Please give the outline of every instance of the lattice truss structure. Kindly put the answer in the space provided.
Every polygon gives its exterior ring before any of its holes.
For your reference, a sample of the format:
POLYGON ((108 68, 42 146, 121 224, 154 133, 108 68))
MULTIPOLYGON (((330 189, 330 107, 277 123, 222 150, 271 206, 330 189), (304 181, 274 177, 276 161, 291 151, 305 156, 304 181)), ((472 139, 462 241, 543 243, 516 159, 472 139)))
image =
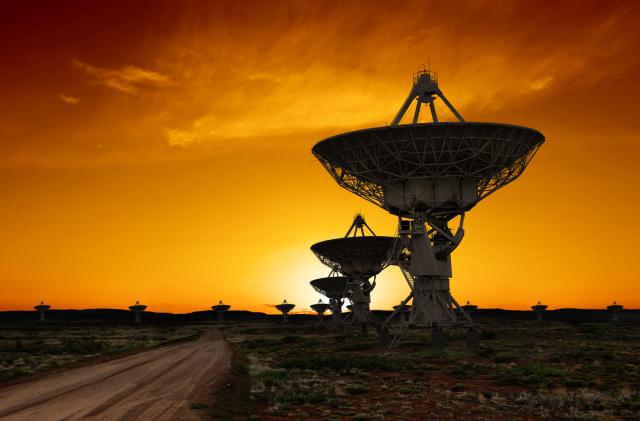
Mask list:
POLYGON ((380 127, 346 133, 323 140, 314 146, 312 152, 340 186, 383 208, 385 188, 394 188, 394 183, 414 179, 424 179, 441 180, 448 177, 474 178, 478 198, 462 212, 471 208, 477 202, 520 176, 544 141, 543 135, 536 130, 519 126, 491 123, 449 122, 380 127))

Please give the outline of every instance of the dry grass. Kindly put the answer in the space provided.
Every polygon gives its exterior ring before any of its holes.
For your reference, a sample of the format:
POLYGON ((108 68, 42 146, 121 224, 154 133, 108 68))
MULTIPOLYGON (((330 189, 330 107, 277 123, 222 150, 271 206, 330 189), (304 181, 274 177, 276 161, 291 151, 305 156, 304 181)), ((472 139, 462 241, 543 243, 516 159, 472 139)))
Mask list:
POLYGON ((191 336, 198 332, 197 328, 186 326, 86 326, 42 325, 4 325, 0 330, 0 382, 14 379, 23 376, 61 367, 93 357, 104 356, 153 347, 172 341, 191 336))
POLYGON ((322 414, 325 419, 374 419, 391 416, 413 419, 459 417, 493 419, 499 417, 511 419, 547 418, 552 419, 613 419, 640 418, 640 326, 625 325, 506 322, 485 324, 481 333, 482 345, 477 355, 469 355, 464 348, 464 331, 447 331, 448 346, 445 354, 430 353, 428 335, 416 335, 393 351, 378 349, 375 337, 341 337, 331 330, 322 331, 312 327, 259 325, 248 327, 237 326, 227 330, 227 335, 251 360, 253 416, 260 418, 304 418, 304 414, 322 414))

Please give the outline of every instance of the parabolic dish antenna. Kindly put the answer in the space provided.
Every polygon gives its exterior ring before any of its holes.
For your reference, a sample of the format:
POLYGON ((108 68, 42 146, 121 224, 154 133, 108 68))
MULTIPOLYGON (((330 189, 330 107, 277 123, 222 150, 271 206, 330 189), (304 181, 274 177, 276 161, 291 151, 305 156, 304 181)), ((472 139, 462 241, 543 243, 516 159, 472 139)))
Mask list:
POLYGON ((618 304, 614 301, 612 305, 607 306, 607 309, 610 311, 620 311, 624 308, 623 305, 618 304))
POLYGON ((611 313, 613 323, 614 322, 618 322, 619 320, 619 313, 623 310, 624 306, 620 304, 616 303, 616 301, 614 301, 612 305, 607 306, 607 310, 611 313))
POLYGON ((547 305, 543 304, 542 305, 540 301, 538 301, 538 303, 532 306, 531 307, 532 310, 537 311, 545 311, 548 307, 547 305))
MULTIPOLYGON (((520 176, 545 140, 541 133, 533 129, 511 124, 480 122, 466 122, 440 90, 436 73, 425 69, 416 73, 408 96, 390 126, 369 128, 336 135, 318 142, 312 149, 312 153, 340 186, 398 216, 398 234, 402 252, 394 263, 399 266, 411 289, 410 295, 402 302, 401 307, 413 299, 408 325, 434 328, 434 337, 445 338, 437 330, 443 326, 463 324, 473 329, 473 321, 450 294, 449 280, 452 276, 450 255, 460 243, 464 235, 464 215, 481 200, 520 176), (451 122, 440 122, 434 104, 439 98, 459 121, 451 122), (432 123, 418 123, 422 104, 429 107, 432 123), (414 101, 416 105, 411 124, 399 124, 414 101), (453 232, 448 225, 459 215, 458 229, 453 232)), ((320 250, 325 255, 333 248, 325 246, 320 250)), ((324 256, 326 260, 335 263, 336 256, 324 256)), ((399 334, 389 342, 389 346, 396 344, 399 334)), ((390 318, 403 310, 398 307, 390 318)))
POLYGON ((313 245, 311 249, 321 262, 332 269, 332 273, 337 272, 347 278, 344 296, 353 304, 354 310, 349 323, 358 323, 361 327, 362 333, 366 334, 368 324, 378 324, 377 320, 370 311, 371 292, 376 286, 375 277, 373 282, 369 282, 369 278, 374 277, 388 265, 390 261, 395 261, 399 250, 400 241, 395 237, 377 237, 369 226, 362 215, 357 214, 344 237, 320 242, 313 245), (367 236, 365 229, 372 235, 367 236))
POLYGON ((340 186, 396 215, 410 217, 417 214, 444 215, 455 215, 469 210, 485 197, 514 180, 522 173, 544 140, 543 135, 534 129, 506 124, 490 123, 451 122, 380 127, 341 134, 321 141, 313 147, 312 152, 340 186))
POLYGON ((37 311, 43 312, 41 311, 47 311, 52 307, 49 305, 43 303, 45 302, 41 301, 41 303, 33 307, 37 311))
POLYGON ((456 215, 468 210, 483 198, 517 178, 524 170, 544 140, 544 136, 534 129, 508 124, 476 122, 466 122, 446 98, 438 86, 437 73, 424 69, 415 75, 410 93, 390 126, 370 128, 332 136, 319 142, 313 147, 312 152, 340 186, 396 215, 407 217, 418 215, 456 215), (434 103, 437 98, 441 99, 459 121, 455 122, 439 122, 434 103), (433 123, 418 124, 421 104, 429 105, 433 123), (412 124, 400 125, 402 118, 415 99, 416 107, 412 124))
POLYGON ((51 307, 52 306, 45 304, 42 300, 41 303, 33 307, 39 314, 39 320, 44 322, 45 318, 45 314, 51 307))
POLYGON ((330 299, 340 299, 344 297, 345 291, 346 286, 349 278, 342 276, 331 276, 317 279, 310 281, 311 286, 318 292, 323 295, 330 299))
POLYGON ((231 306, 226 304, 225 305, 221 299, 218 304, 211 307, 217 313, 218 321, 223 323, 224 319, 224 313, 228 311, 229 310, 231 306))
POLYGON ((275 306, 276 308, 286 316, 289 312, 295 308, 295 304, 288 303, 285 299, 282 303, 275 306))
POLYGON ((134 319, 135 323, 141 323, 141 318, 140 314, 146 310, 147 306, 139 303, 139 301, 136 301, 136 303, 128 308, 133 312, 134 316, 134 319))
POLYGON ((275 306, 282 314, 283 316, 283 321, 284 323, 288 323, 288 313, 295 308, 295 304, 288 303, 286 299, 282 303, 275 306))
POLYGON ((146 310, 147 306, 139 303, 139 301, 136 301, 136 303, 128 308, 133 312, 141 312, 145 310, 146 310))
POLYGON ((313 310, 320 315, 321 315, 325 312, 331 307, 328 303, 317 302, 319 303, 313 304, 309 307, 313 310))
POLYGON ((376 236, 361 214, 357 214, 344 237, 321 241, 311 246, 311 250, 322 263, 339 273, 350 278, 367 279, 380 273, 390 262, 395 260, 398 253, 400 243, 397 237, 376 236))
POLYGON ((469 313, 471 313, 475 311, 478 307, 477 305, 472 304, 468 301, 463 305, 462 304, 461 308, 469 313))
POLYGON ((221 299, 218 304, 213 306, 212 307, 213 310, 217 312, 225 312, 229 310, 231 306, 223 303, 221 299))
POLYGON ((324 241, 314 244, 311 249, 321 262, 346 276, 369 277, 375 276, 383 270, 394 255, 393 250, 399 242, 396 237, 369 236, 367 237, 352 237, 338 238, 324 241))

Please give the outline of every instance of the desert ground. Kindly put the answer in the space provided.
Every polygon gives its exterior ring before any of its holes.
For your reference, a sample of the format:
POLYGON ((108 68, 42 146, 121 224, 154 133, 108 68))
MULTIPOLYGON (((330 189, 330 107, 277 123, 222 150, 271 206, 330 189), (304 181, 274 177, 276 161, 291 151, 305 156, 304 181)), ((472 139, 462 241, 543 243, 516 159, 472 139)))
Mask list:
POLYGON ((481 347, 476 355, 465 352, 465 331, 445 331, 449 345, 444 353, 431 352, 428 335, 412 331, 396 349, 378 349, 374 332, 367 336, 340 336, 328 326, 236 326, 225 329, 226 336, 246 358, 245 363, 251 379, 251 413, 256 419, 324 419, 335 420, 404 419, 408 420, 443 419, 540 419, 597 420, 640 419, 640 324, 542 322, 517 320, 483 321, 480 329, 481 347))
POLYGON ((35 419, 173 419, 311 419, 348 420, 393 419, 414 420, 434 419, 597 420, 640 419, 640 324, 634 319, 610 324, 603 315, 583 322, 578 318, 537 322, 531 317, 480 317, 480 348, 475 354, 466 351, 464 329, 444 330, 448 345, 444 352, 432 352, 428 332, 409 328, 399 346, 391 350, 378 347, 374 328, 364 337, 357 329, 342 335, 326 320, 321 324, 313 317, 294 315, 288 325, 275 317, 251 320, 131 326, 84 326, 36 325, 1 328, 0 342, 0 419, 35 419))

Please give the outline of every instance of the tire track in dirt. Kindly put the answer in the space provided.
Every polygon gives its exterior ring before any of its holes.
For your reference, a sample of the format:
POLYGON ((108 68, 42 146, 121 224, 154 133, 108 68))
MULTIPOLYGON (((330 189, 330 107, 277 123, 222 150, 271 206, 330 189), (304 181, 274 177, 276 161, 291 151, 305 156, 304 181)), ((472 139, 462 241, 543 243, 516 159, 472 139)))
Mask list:
POLYGON ((190 409, 190 403, 208 403, 210 392, 217 382, 229 372, 231 361, 231 349, 219 331, 211 330, 202 335, 199 339, 137 354, 120 359, 74 369, 54 374, 35 380, 0 389, 0 418, 10 420, 38 419, 57 420, 97 419, 102 420, 200 420, 203 412, 190 409))

